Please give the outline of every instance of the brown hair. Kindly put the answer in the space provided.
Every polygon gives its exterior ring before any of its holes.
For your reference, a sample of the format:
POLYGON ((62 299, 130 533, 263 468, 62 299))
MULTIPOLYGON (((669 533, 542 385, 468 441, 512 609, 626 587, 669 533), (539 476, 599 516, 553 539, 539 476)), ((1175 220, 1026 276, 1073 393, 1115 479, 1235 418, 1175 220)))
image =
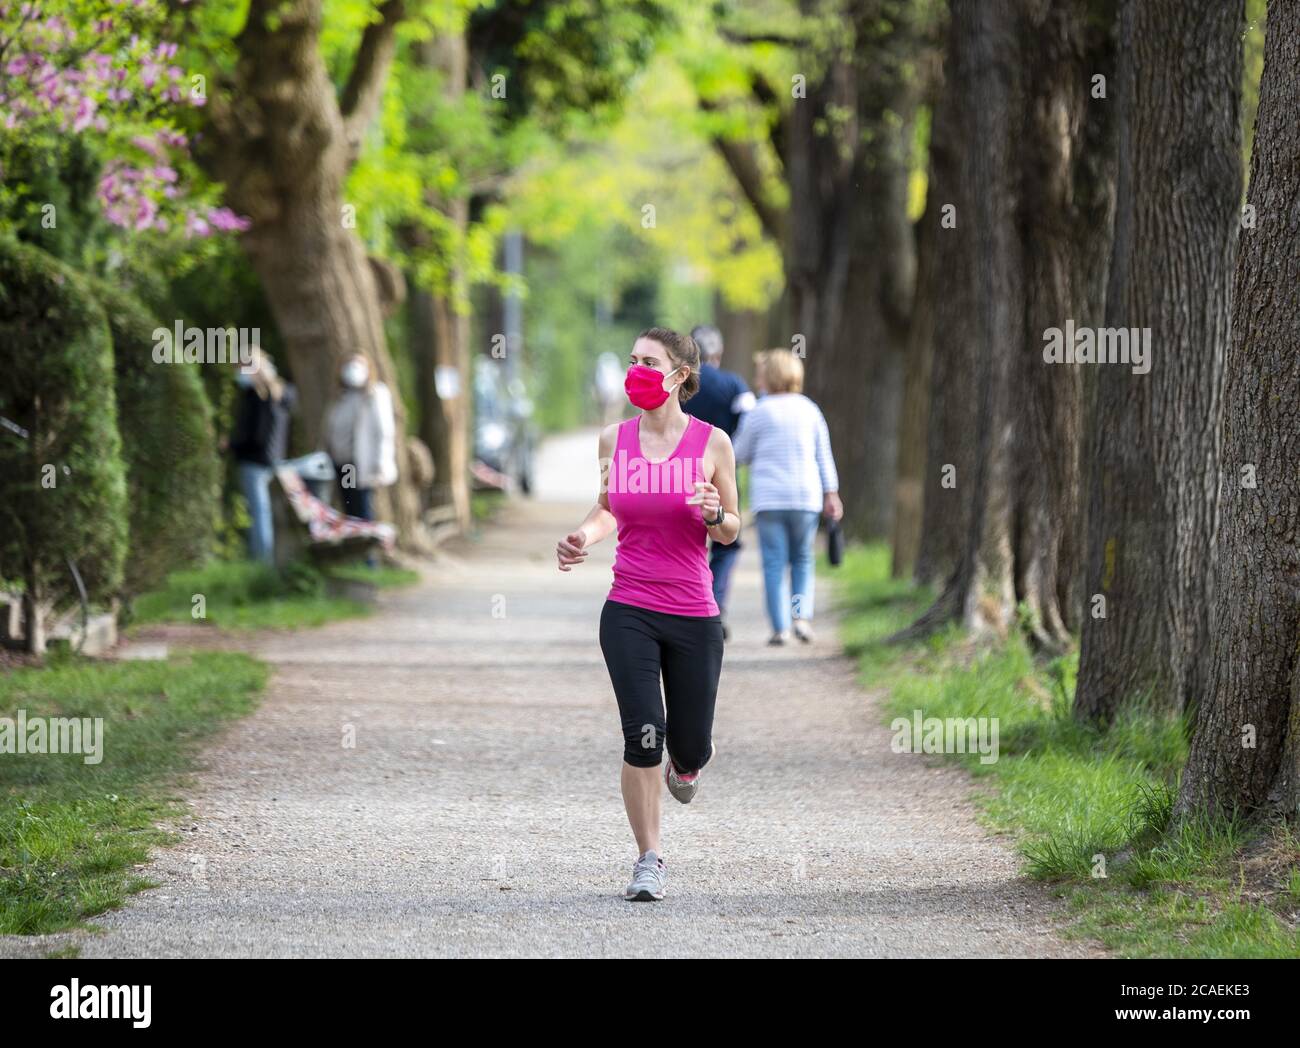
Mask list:
POLYGON ((700 353, 699 347, 693 338, 664 327, 651 327, 641 332, 636 339, 646 339, 657 342, 665 348, 676 369, 686 366, 690 366, 690 375, 678 388, 679 400, 684 403, 699 390, 700 353))

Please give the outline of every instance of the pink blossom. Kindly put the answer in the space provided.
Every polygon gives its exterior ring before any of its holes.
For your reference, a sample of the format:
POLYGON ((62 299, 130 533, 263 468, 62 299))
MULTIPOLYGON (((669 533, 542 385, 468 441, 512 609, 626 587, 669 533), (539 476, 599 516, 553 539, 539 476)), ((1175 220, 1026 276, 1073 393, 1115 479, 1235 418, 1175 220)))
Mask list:
POLYGON ((226 206, 208 209, 207 217, 214 227, 220 230, 230 232, 242 232, 251 227, 251 220, 237 215, 226 206))
POLYGON ((77 105, 76 116, 73 126, 74 132, 80 132, 90 125, 94 117, 97 104, 95 100, 87 96, 82 96, 77 105))
POLYGON ((142 150, 146 152, 157 159, 163 159, 163 152, 158 143, 155 139, 147 135, 137 135, 132 138, 132 143, 142 150))

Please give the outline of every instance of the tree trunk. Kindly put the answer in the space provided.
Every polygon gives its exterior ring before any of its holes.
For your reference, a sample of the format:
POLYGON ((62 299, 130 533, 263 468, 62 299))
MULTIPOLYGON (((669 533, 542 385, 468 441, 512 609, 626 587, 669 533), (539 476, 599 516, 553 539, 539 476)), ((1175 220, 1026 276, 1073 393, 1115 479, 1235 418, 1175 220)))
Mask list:
MULTIPOLYGON (((1013 618, 1015 599, 1012 569, 1012 474, 1010 458, 1013 434, 1010 393, 1013 356, 1024 343, 1023 265, 1016 216, 1020 193, 1017 162, 1022 63, 1006 58, 1017 54, 1019 25, 1013 0, 954 0, 951 6, 951 81, 954 97, 961 100, 970 133, 959 161, 959 179, 970 191, 970 207, 956 219, 973 227, 958 242, 971 253, 955 267, 972 278, 968 323, 943 334, 958 337, 960 355, 972 354, 970 369, 956 368, 947 377, 965 374, 967 390, 974 388, 973 469, 956 483, 972 485, 961 554, 955 570, 939 599, 905 635, 924 633, 955 618, 974 631, 1005 634, 1013 618)), ((957 352, 947 363, 957 364, 957 352)))
POLYGON ((1022 157, 1025 167, 1020 222, 1025 249, 1026 335, 1016 370, 1017 396, 1014 550, 1016 598, 1028 613, 1027 629, 1039 648, 1059 654, 1072 644, 1070 627, 1078 622, 1073 602, 1080 561, 1080 463, 1083 426, 1082 374, 1076 366, 1046 364, 1042 356, 1045 332, 1072 320, 1079 326, 1097 327, 1103 317, 1100 294, 1109 247, 1114 178, 1113 127, 1108 99, 1090 97, 1090 75, 1113 71, 1114 5, 1093 0, 1029 0, 1022 26, 1024 52, 1033 89, 1026 98, 1022 157))
POLYGON ((1223 364, 1229 327, 1229 290, 1237 238, 1241 182, 1239 110, 1242 76, 1241 5, 1212 0, 1123 0, 1116 97, 1120 150, 1114 243, 1106 307, 1107 327, 1147 329, 1151 334, 1147 375, 1118 363, 1100 364, 1091 430, 1087 581, 1090 606, 1084 621, 1075 714, 1104 725, 1122 708, 1144 697, 1158 710, 1178 713, 1208 690, 1223 364))
POLYGON ((937 296, 926 496, 918 581, 931 584, 948 576, 939 600, 904 636, 923 634, 955 619, 971 630, 1006 634, 1021 602, 1029 608, 1031 636, 1046 650, 1062 651, 1070 642, 1068 605, 1076 577, 1077 545, 1072 539, 1077 513, 1082 415, 1080 374, 1075 368, 1047 365, 1042 357, 1043 334, 1049 328, 1095 320, 1107 238, 1111 180, 1104 102, 1088 107, 1088 72, 1109 69, 1110 27, 1104 0, 1003 0, 983 6, 953 3, 949 88, 936 113, 932 154, 936 162, 935 201, 954 206, 932 231, 942 247, 941 294, 937 296), (938 161, 949 150, 951 176, 938 161), (1014 61, 995 62, 995 55, 1014 55, 1014 61))
MULTIPOLYGON (((932 242, 936 284, 931 322, 922 317, 920 298, 912 322, 917 329, 932 328, 921 525, 914 579, 921 586, 942 587, 950 580, 962 556, 973 493, 976 411, 971 392, 971 376, 976 373, 977 359, 971 338, 959 334, 970 331, 974 312, 974 212, 969 186, 961 176, 961 165, 974 147, 966 91, 971 85, 957 81, 957 62, 966 43, 957 39, 950 21, 942 92, 932 118, 930 149, 930 178, 920 240, 932 242)), ((975 75, 967 67, 961 75, 975 75)))
POLYGON ((433 506, 449 506, 453 508, 457 525, 464 530, 470 523, 469 472, 469 410, 472 388, 467 317, 455 310, 449 295, 420 290, 411 299, 411 341, 422 405, 421 437, 430 448, 434 458, 435 476, 431 501, 433 506), (436 377, 440 370, 443 376, 441 391, 436 377))
MULTIPOLYGON (((468 315, 457 307, 457 300, 464 297, 465 272, 461 248, 470 213, 466 198, 442 199, 430 190, 430 203, 446 215, 456 243, 452 257, 444 260, 447 277, 446 287, 419 290, 411 301, 411 352, 415 362, 421 417, 421 437, 434 455, 435 477, 431 498, 432 506, 451 506, 459 529, 467 529, 471 522, 469 479, 472 378, 468 315)), ((464 32, 448 33, 420 45, 415 52, 421 63, 440 72, 442 89, 448 98, 463 97, 468 73, 468 55, 464 32)))
POLYGON ((1196 726, 1178 804, 1180 815, 1203 809, 1216 813, 1256 812, 1294 817, 1300 813, 1300 409, 1300 239, 1296 234, 1296 203, 1300 198, 1300 132, 1294 116, 1300 109, 1300 5, 1273 3, 1267 17, 1264 68, 1253 153, 1249 203, 1257 215, 1257 228, 1246 228, 1236 270, 1231 349, 1228 361, 1221 471, 1221 521, 1217 562, 1219 571, 1211 684, 1199 704, 1196 726))
POLYGON ((747 310, 731 310, 718 295, 715 306, 716 321, 724 341, 723 367, 741 376, 752 390, 754 382, 753 354, 768 348, 767 330, 768 316, 766 312, 747 310))
MULTIPOLYGON (((917 228, 917 274, 910 317, 898 440, 898 456, 892 541, 891 576, 897 579, 909 577, 916 568, 921 542, 928 422, 935 328, 934 317, 938 263, 935 241, 936 205, 932 196, 917 228)), ((933 180, 935 160, 931 156, 931 176, 933 180)))
POLYGON ((44 655, 46 648, 45 617, 43 613, 43 596, 40 584, 33 574, 29 575, 21 600, 24 650, 27 654, 44 655))
POLYGON ((252 0, 245 27, 235 41, 240 55, 234 85, 210 99, 210 133, 200 159, 226 185, 226 202, 254 223, 242 239, 266 292, 300 393, 299 432, 312 442, 318 441, 340 363, 349 353, 363 352, 372 362, 376 376, 394 391, 399 482, 385 493, 403 545, 418 551, 426 546, 405 438, 405 421, 394 367, 383 334, 383 305, 363 246, 344 210, 343 183, 360 147, 360 139, 378 107, 394 44, 395 27, 404 15, 402 4, 392 0, 381 7, 381 20, 366 28, 341 105, 320 54, 321 0, 252 0))
POLYGON ((860 538, 888 538, 891 528, 907 322, 915 270, 914 244, 906 213, 912 123, 918 88, 910 66, 918 47, 911 14, 881 0, 855 0, 846 6, 853 47, 828 56, 826 72, 791 109, 786 130, 791 208, 785 254, 792 337, 804 337, 807 393, 825 412, 840 477, 846 532, 860 538))

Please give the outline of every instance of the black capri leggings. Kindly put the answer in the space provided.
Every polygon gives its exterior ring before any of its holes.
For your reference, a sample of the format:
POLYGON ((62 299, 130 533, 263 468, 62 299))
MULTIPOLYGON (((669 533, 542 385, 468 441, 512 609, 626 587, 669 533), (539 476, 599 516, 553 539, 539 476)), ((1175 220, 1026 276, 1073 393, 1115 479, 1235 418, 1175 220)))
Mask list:
POLYGON ((665 745, 679 772, 690 773, 704 767, 711 755, 711 733, 723 653, 722 616, 702 617, 669 614, 607 600, 603 607, 600 622, 600 642, 619 708, 625 742, 624 761, 638 768, 660 765, 665 745))

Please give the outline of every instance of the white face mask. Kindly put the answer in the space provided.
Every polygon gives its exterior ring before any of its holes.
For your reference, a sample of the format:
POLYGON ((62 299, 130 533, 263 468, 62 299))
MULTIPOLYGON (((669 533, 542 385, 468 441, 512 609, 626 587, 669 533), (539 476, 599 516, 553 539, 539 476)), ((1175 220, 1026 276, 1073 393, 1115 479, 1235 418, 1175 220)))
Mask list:
POLYGON ((360 388, 365 385, 369 372, 367 365, 360 361, 351 361, 342 369, 341 376, 343 383, 352 388, 360 388))

